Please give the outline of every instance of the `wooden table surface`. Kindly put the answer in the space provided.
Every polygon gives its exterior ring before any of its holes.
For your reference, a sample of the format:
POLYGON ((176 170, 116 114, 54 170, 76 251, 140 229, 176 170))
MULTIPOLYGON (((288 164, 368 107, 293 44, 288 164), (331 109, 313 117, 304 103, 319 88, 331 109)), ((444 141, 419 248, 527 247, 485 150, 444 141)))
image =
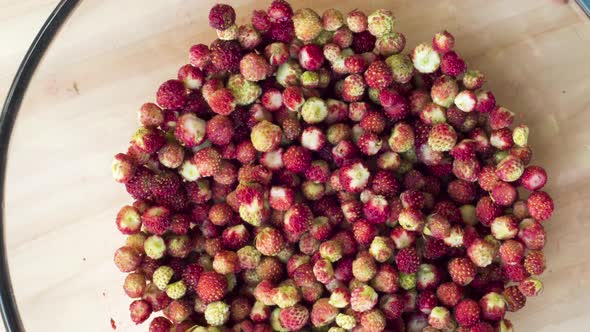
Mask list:
MULTIPOLYGON (((113 224, 118 207, 130 201, 123 189, 111 180, 109 167, 113 153, 123 150, 136 124, 136 109, 145 101, 151 101, 159 83, 174 76, 178 67, 187 61, 186 53, 190 45, 212 39, 214 34, 206 25, 206 15, 213 1, 185 0, 84 0, 64 27, 41 64, 25 99, 11 140, 6 189, 6 243, 14 288, 27 331, 109 331, 111 316, 121 331, 146 331, 131 325, 126 311, 129 301, 123 295, 121 287, 123 277, 112 264, 112 252, 124 241, 113 224)), ((535 153, 534 163, 546 166, 551 178, 547 190, 553 195, 557 209, 552 220, 546 223, 549 241, 546 247, 549 267, 543 278, 546 288, 541 297, 531 300, 521 312, 509 315, 519 331, 586 331, 590 323, 587 313, 590 305, 590 257, 588 253, 590 230, 590 129, 590 21, 575 4, 548 0, 508 0, 346 1, 297 1, 297 7, 312 6, 320 12, 336 3, 344 11, 358 7, 367 11, 382 7, 392 9, 399 20, 399 30, 407 35, 409 48, 421 41, 430 40, 434 32, 446 28, 457 36, 457 49, 472 67, 484 71, 499 102, 518 113, 517 121, 529 124, 535 153)), ((0 96, 4 96, 19 62, 35 34, 57 0, 0 0, 0 96)), ((233 1, 242 23, 254 7, 266 6, 267 1, 233 1)))

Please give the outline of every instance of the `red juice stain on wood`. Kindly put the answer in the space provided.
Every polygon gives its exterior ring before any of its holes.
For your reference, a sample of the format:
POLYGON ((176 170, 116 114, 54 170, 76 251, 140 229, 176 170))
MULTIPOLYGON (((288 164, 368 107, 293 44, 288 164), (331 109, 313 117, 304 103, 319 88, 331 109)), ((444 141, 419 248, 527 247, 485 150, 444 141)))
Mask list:
POLYGON ((110 320, 110 323, 113 330, 116 330, 117 328, 116 323, 112 317, 110 320))

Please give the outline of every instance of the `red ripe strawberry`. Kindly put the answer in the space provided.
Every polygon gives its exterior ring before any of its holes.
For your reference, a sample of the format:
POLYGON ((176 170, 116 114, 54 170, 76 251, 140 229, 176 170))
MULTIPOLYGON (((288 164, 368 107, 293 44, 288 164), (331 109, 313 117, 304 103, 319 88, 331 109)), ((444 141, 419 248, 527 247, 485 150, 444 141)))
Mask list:
POLYGON ((408 209, 420 209, 424 208, 425 202, 425 195, 421 192, 417 190, 410 189, 401 193, 400 198, 403 208, 408 209))
POLYGON ((433 308, 437 306, 438 302, 438 300, 436 296, 433 291, 427 290, 419 294, 416 300, 416 304, 419 310, 424 313, 429 315, 433 308))
POLYGON ((518 237, 525 245, 528 249, 535 250, 540 250, 544 247, 545 243, 545 231, 543 226, 538 222, 531 218, 527 218, 522 221, 519 226, 519 230, 518 237))
POLYGON ((424 174, 417 170, 413 169, 408 172, 404 175, 403 182, 404 187, 409 190, 421 190, 424 186, 426 182, 424 174))
POLYGON ((273 0, 269 6, 267 10, 268 16, 271 22, 282 22, 290 20, 293 15, 293 11, 291 5, 287 1, 281 0, 273 0))
POLYGON ((312 161, 312 157, 310 151, 300 146, 293 145, 288 148, 284 153, 282 157, 285 168, 289 171, 296 173, 302 173, 308 169, 312 161))
POLYGON ((526 189, 530 191, 535 191, 540 189, 544 187, 547 181, 547 174, 545 170, 541 167, 537 166, 528 166, 524 171, 520 179, 519 180, 521 185, 526 189))
POLYGON ((375 47, 376 37, 372 35, 369 31, 365 31, 353 34, 352 49, 356 54, 360 54, 373 51, 374 47, 375 47))
POLYGON ((382 224, 386 222, 389 218, 391 213, 391 209, 388 202, 383 196, 379 195, 375 195, 366 202, 363 207, 363 213, 367 221, 368 221, 374 224, 382 224))
POLYGON ((455 38, 452 34, 445 30, 444 31, 436 33, 434 37, 432 43, 434 50, 442 54, 444 54, 452 50, 454 46, 455 42, 455 38))
POLYGON ((311 211, 307 205, 300 203, 298 203, 289 208, 284 217, 284 227, 287 232, 295 233, 300 234, 306 232, 311 227, 313 216, 311 211))
POLYGON ((538 221, 543 221, 549 219, 553 213, 554 207, 553 201, 549 195, 546 192, 540 191, 531 193, 527 200, 527 208, 531 216, 538 221))
POLYGON ((298 267, 293 273, 293 279, 296 285, 300 287, 310 286, 317 281, 314 274, 312 264, 306 263, 298 267))
POLYGON ((475 197, 476 192, 475 191, 475 187, 472 183, 462 180, 455 180, 448 184, 447 191, 451 198, 458 203, 462 204, 466 204, 472 202, 475 197))
POLYGON ((374 89, 381 90, 386 88, 393 83, 393 74, 391 68, 383 61, 373 61, 369 66, 363 75, 368 86, 374 89))
POLYGON ((464 161, 472 159, 476 157, 476 141, 469 139, 464 139, 457 144, 450 152, 450 153, 455 159, 464 161))
POLYGON ((449 151, 455 146, 457 139, 457 135, 454 129, 449 125, 445 123, 439 123, 434 125, 431 129, 429 133, 428 140, 428 144, 432 149, 434 151, 449 151))
POLYGON ((186 102, 186 90, 183 83, 177 80, 170 80, 165 82, 160 86, 158 90, 156 99, 158 104, 163 108, 170 109, 174 109, 181 108, 186 102))
POLYGON ((490 193, 491 197, 496 204, 503 206, 510 206, 515 202, 518 197, 518 193, 515 187, 509 183, 501 182, 495 186, 490 193))
POLYGON ((545 254, 541 251, 529 251, 526 256, 524 262, 524 266, 527 272, 532 275, 539 275, 543 273, 545 269, 545 254))
POLYGON ((449 201, 439 201, 434 207, 434 212, 441 215, 451 222, 454 223, 461 223, 463 219, 462 218, 461 213, 458 207, 453 203, 449 201))
POLYGON ((308 323, 309 319, 309 312, 307 308, 301 305, 296 305, 291 307, 285 308, 281 310, 279 318, 282 326, 283 327, 291 331, 296 331, 301 329, 308 323))
POLYGON ((506 265, 502 266, 502 271, 504 275, 508 280, 516 282, 520 282, 530 276, 529 275, 523 265, 519 263, 520 264, 506 265))
POLYGON ((499 253, 502 263, 508 265, 512 265, 521 263, 524 256, 525 250, 525 246, 520 242, 516 240, 508 240, 503 242, 499 249, 499 253))
POLYGON ((479 322, 478 322, 472 326, 471 327, 469 331, 472 332, 494 332, 494 328, 487 322, 481 321, 479 322))
POLYGON ((492 166, 484 166, 480 171, 478 178, 478 183, 481 188, 487 191, 492 191, 493 188, 501 182, 495 172, 495 168, 492 166))
POLYGON ((377 273, 371 282, 372 287, 377 291, 387 293, 391 293, 395 292, 399 288, 398 283, 398 275, 396 270, 392 266, 387 264, 382 264, 377 273))
POLYGON ((476 110, 481 113, 488 113, 492 111, 495 107, 496 106, 496 102, 494 94, 489 91, 483 90, 478 93, 477 94, 477 99, 478 101, 476 105, 476 110))
POLYGON ((488 320, 497 321, 503 319, 506 311, 506 304, 503 297, 499 294, 494 292, 490 292, 482 297, 479 302, 482 310, 482 317, 488 320))
POLYGON ((213 144, 220 145, 226 145, 231 142, 231 140, 234 134, 234 125, 231 118, 221 115, 217 115, 207 121, 206 128, 207 137, 213 144))
POLYGON ((192 289, 196 291, 198 282, 202 273, 203 273, 204 269, 201 265, 195 263, 191 264, 190 264, 185 267, 182 273, 182 278, 186 285, 192 289))
POLYGON ((280 251, 284 249, 285 245, 285 241, 280 231, 271 227, 265 227, 256 234, 255 241, 255 246, 257 250, 264 255, 269 256, 273 256, 277 255, 280 251))
POLYGON ((334 269, 334 276, 337 280, 345 282, 347 282, 354 278, 352 271, 353 261, 354 261, 353 257, 345 257, 336 262, 334 269))
POLYGON ((443 240, 437 239, 430 237, 425 240, 424 252, 423 254, 425 258, 431 260, 435 260, 447 255, 449 249, 443 240))
POLYGON ((396 264, 399 271, 403 273, 410 274, 417 272, 421 261, 419 256, 415 249, 411 247, 409 247, 400 250, 397 254, 395 258, 396 264))
POLYGON ((167 319, 164 317, 155 317, 151 322, 149 328, 149 332, 169 332, 172 327, 172 323, 167 319))
POLYGON ((385 128, 387 123, 385 118, 381 112, 369 111, 361 120, 359 124, 362 129, 371 133, 380 134, 385 128))
POLYGON ((211 8, 208 18, 209 18, 209 25, 213 28, 217 30, 222 30, 222 31, 227 29, 234 24, 236 16, 235 10, 231 6, 223 4, 217 4, 211 8))
POLYGON ((384 170, 378 170, 371 180, 371 188, 375 194, 379 195, 383 195, 389 197, 395 195, 399 192, 400 186, 399 181, 395 178, 394 173, 384 170))
POLYGON ((503 295, 507 305, 507 310, 511 312, 515 312, 523 308, 526 303, 526 298, 520 291, 517 286, 509 286, 503 291, 502 295, 503 295))
POLYGON ((475 301, 471 299, 464 299, 455 306, 454 312, 455 318, 459 325, 464 327, 468 327, 474 325, 479 320, 480 316, 480 309, 479 304, 475 301))
POLYGON ((221 164, 221 156, 215 148, 209 147, 200 150, 194 154, 193 159, 199 174, 204 177, 212 176, 218 172, 221 164))
POLYGON ((170 216, 171 218, 170 212, 167 208, 163 207, 156 206, 148 209, 143 213, 141 217, 142 223, 147 230, 152 233, 157 235, 161 235, 165 233, 169 226, 171 221, 170 216))
POLYGON ((203 272, 197 282, 196 291, 197 294, 204 302, 209 303, 221 300, 225 295, 228 286, 226 277, 224 275, 214 272, 203 272))
POLYGON ((248 244, 248 242, 250 239, 250 234, 247 228, 244 225, 240 224, 238 225, 226 228, 223 230, 221 241, 224 247, 224 248, 232 250, 237 250, 248 244))
POLYGON ((380 308, 388 319, 393 320, 400 318, 405 305, 405 301, 400 295, 396 294, 387 294, 381 298, 379 305, 380 308))
POLYGON ((220 115, 228 115, 234 111, 236 107, 236 103, 235 98, 230 90, 225 88, 221 88, 212 93, 212 94, 207 101, 211 109, 216 113, 220 115))
POLYGON ((140 324, 147 320, 152 313, 152 309, 150 303, 145 300, 136 300, 131 303, 129 307, 131 319, 135 324, 140 324))
POLYGON ((448 307, 454 307, 464 296, 462 287, 453 282, 448 282, 443 284, 442 284, 437 288, 436 293, 437 297, 442 304, 448 307))
POLYGON ((485 196, 478 201, 476 208, 476 217, 483 225, 487 226, 491 225, 492 221, 497 217, 498 217, 503 213, 502 208, 492 201, 491 197, 485 196))
POLYGON ((441 63, 441 70, 443 74, 449 75, 455 77, 461 75, 466 69, 466 65, 463 59, 460 58, 457 53, 453 51, 449 51, 442 56, 441 63))
POLYGON ((459 257, 451 260, 448 265, 448 270, 451 277, 454 282, 460 285, 464 286, 469 284, 474 278, 476 274, 476 268, 470 259, 463 257, 459 257))
POLYGON ((361 74, 367 69, 368 65, 367 61, 365 59, 362 55, 358 54, 354 54, 349 56, 344 59, 344 65, 349 73, 352 74, 361 74))

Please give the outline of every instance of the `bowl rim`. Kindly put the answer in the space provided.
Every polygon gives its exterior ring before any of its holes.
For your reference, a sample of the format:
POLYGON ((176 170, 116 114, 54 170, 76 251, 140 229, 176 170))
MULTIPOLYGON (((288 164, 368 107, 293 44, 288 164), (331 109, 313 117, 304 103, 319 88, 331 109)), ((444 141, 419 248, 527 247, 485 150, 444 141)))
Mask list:
POLYGON ((74 10, 80 0, 61 0, 46 20, 31 44, 16 73, 5 100, 0 117, 0 246, 0 312, 7 332, 25 332, 16 302, 11 282, 6 253, 6 246, 4 230, 4 195, 5 180, 8 148, 13 127, 19 110, 29 84, 40 61, 54 38, 66 20, 74 10))

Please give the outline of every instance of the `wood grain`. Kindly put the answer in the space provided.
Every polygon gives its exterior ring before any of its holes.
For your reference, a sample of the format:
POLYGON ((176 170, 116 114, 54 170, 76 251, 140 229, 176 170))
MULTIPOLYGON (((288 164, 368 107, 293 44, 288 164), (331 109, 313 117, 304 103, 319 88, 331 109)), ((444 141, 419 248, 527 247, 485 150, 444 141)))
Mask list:
MULTIPOLYGON (((206 25, 206 15, 213 1, 178 0, 126 1, 87 0, 82 2, 50 48, 29 88, 11 140, 5 197, 7 246, 13 283, 27 331, 109 331, 111 316, 121 331, 146 331, 145 327, 132 327, 127 314, 128 299, 124 297, 121 287, 123 277, 112 264, 112 252, 124 241, 114 228, 114 216, 121 205, 130 201, 123 189, 111 180, 109 166, 113 153, 124 149, 136 124, 136 110, 143 102, 152 100, 159 83, 174 76, 178 67, 186 62, 189 45, 211 40, 215 35, 206 25)), ((446 28, 457 36, 457 48, 472 68, 479 68, 487 74, 490 87, 500 102, 518 113, 518 122, 530 124, 535 155, 534 163, 545 165, 550 175, 548 190, 555 198, 557 212, 546 225, 549 241, 546 249, 549 267, 543 278, 547 289, 541 297, 530 300, 525 310, 510 315, 518 331, 585 331, 590 321, 586 315, 590 299, 590 258, 585 254, 590 233, 590 192, 590 132, 587 127, 590 122, 590 22, 574 3, 560 4, 550 0, 427 0, 423 1, 399 0, 395 1, 337 1, 343 11, 359 8, 369 11, 380 7, 391 8, 399 19, 399 30, 407 34, 409 47, 431 38, 434 32, 446 28)), ((18 64, 35 33, 57 1, 43 0, 2 0, 0 4, 0 39, 4 42, 0 56, 0 97, 5 94, 18 64)), ((233 2, 242 23, 253 8, 265 6, 266 2, 240 0, 233 2)), ((333 0, 296 1, 298 7, 309 6, 321 11, 335 4, 333 0)))

